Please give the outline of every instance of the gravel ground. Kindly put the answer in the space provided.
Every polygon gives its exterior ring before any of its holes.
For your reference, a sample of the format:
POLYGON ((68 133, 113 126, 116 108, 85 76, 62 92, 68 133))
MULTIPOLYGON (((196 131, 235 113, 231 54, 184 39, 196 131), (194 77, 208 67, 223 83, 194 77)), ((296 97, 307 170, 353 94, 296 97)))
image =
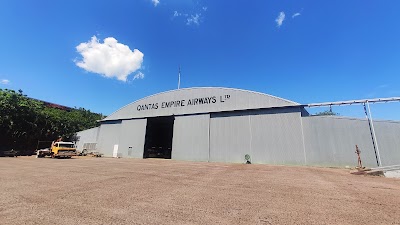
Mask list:
POLYGON ((37 159, 33 157, 20 157, 16 158, 0 158, 0 224, 166 224, 330 224, 400 224, 400 179, 351 175, 348 170, 341 169, 283 166, 181 162, 172 160, 138 159, 87 158, 69 159, 37 159))

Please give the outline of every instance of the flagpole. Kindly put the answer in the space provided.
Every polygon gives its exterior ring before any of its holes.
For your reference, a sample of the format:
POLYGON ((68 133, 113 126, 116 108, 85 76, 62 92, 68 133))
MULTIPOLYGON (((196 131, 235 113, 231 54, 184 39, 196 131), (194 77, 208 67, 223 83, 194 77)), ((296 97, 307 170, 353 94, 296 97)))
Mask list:
POLYGON ((180 76, 181 70, 179 65, 178 76, 178 89, 180 89, 180 76))

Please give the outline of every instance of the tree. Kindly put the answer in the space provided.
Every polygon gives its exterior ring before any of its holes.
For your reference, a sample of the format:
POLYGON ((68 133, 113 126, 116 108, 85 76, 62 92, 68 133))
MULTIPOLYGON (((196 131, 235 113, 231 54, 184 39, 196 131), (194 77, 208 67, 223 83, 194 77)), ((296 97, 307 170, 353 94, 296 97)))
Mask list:
POLYGON ((62 136, 66 140, 70 139, 78 131, 91 128, 96 126, 96 121, 105 117, 101 114, 93 113, 83 108, 75 109, 68 111, 45 106, 42 102, 29 98, 20 90, 16 93, 14 90, 0 89, 0 135, 0 151, 12 149, 23 150, 33 150, 36 146, 37 140, 46 140, 50 141, 62 136))
POLYGON ((27 98, 20 89, 18 92, 11 90, 5 89, 4 91, 0 89, 0 133, 4 134, 0 138, 2 146, 10 146, 13 148, 17 148, 21 147, 21 140, 28 142, 37 135, 37 123, 39 119, 40 115, 39 116, 40 110, 44 105, 38 101, 27 98))
POLYGON ((313 115, 317 116, 336 116, 340 114, 335 112, 334 112, 331 110, 327 110, 325 111, 316 113, 316 114, 313 115))

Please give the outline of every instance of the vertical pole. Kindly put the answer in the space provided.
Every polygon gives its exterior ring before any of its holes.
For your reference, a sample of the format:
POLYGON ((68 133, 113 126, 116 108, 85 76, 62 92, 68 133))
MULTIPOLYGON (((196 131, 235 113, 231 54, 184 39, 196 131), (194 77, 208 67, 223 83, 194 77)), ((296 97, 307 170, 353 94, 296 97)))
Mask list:
POLYGON ((208 116, 208 162, 210 162, 211 148, 210 149, 211 145, 211 138, 210 140, 211 133, 210 135, 211 127, 210 129, 211 123, 211 117, 209 113, 208 116))
POLYGON ((370 109, 369 103, 367 99, 366 106, 367 104, 368 113, 370 118, 372 131, 373 137, 375 141, 376 150, 377 156, 379 162, 378 166, 382 166, 382 162, 381 160, 379 148, 374 127, 372 116, 370 109))
POLYGON ((365 114, 367 118, 370 131, 370 133, 371 137, 374 150, 377 164, 378 168, 380 165, 379 159, 378 157, 376 145, 375 140, 372 129, 370 117, 369 117, 366 106, 366 103, 363 103, 364 109, 365 114))
POLYGON ((180 89, 180 76, 181 70, 179 65, 178 74, 178 89, 180 89))

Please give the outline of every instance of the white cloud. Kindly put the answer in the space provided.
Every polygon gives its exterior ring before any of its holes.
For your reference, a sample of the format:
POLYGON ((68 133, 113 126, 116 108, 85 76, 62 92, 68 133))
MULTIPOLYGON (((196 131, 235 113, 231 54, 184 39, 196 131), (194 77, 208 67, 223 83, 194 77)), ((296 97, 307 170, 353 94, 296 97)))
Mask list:
POLYGON ((11 82, 10 81, 6 79, 2 79, 1 81, 0 79, 0 84, 7 85, 11 82))
POLYGON ((75 61, 75 64, 79 67, 89 72, 97 73, 109 78, 113 78, 114 77, 122 81, 126 81, 129 75, 141 68, 143 61, 144 54, 137 49, 131 51, 129 46, 119 43, 115 38, 111 37, 105 38, 103 43, 99 42, 96 36, 93 36, 90 41, 79 44, 76 48, 78 53, 80 53, 82 57, 82 61, 75 61))
POLYGON ((285 20, 285 14, 284 12, 280 12, 279 16, 277 17, 275 21, 276 21, 278 29, 281 25, 282 25, 284 20, 285 20))
POLYGON ((144 79, 145 75, 141 72, 139 71, 133 78, 133 80, 140 79, 144 79))
POLYGON ((380 85, 376 88, 379 88, 380 89, 389 87, 389 85, 387 84, 384 84, 380 85))
POLYGON ((155 7, 160 3, 160 0, 151 0, 155 7))
POLYGON ((181 11, 173 11, 172 19, 179 18, 177 17, 182 17, 183 21, 187 24, 185 25, 200 25, 204 20, 204 15, 207 14, 208 7, 197 3, 197 7, 196 5, 193 9, 184 9, 181 11))
POLYGON ((197 14, 197 13, 194 15, 189 15, 191 16, 187 18, 187 23, 185 24, 189 25, 194 24, 199 25, 200 23, 200 18, 201 14, 197 14))
POLYGON ((294 18, 301 15, 301 13, 296 13, 292 15, 292 18, 294 18))

